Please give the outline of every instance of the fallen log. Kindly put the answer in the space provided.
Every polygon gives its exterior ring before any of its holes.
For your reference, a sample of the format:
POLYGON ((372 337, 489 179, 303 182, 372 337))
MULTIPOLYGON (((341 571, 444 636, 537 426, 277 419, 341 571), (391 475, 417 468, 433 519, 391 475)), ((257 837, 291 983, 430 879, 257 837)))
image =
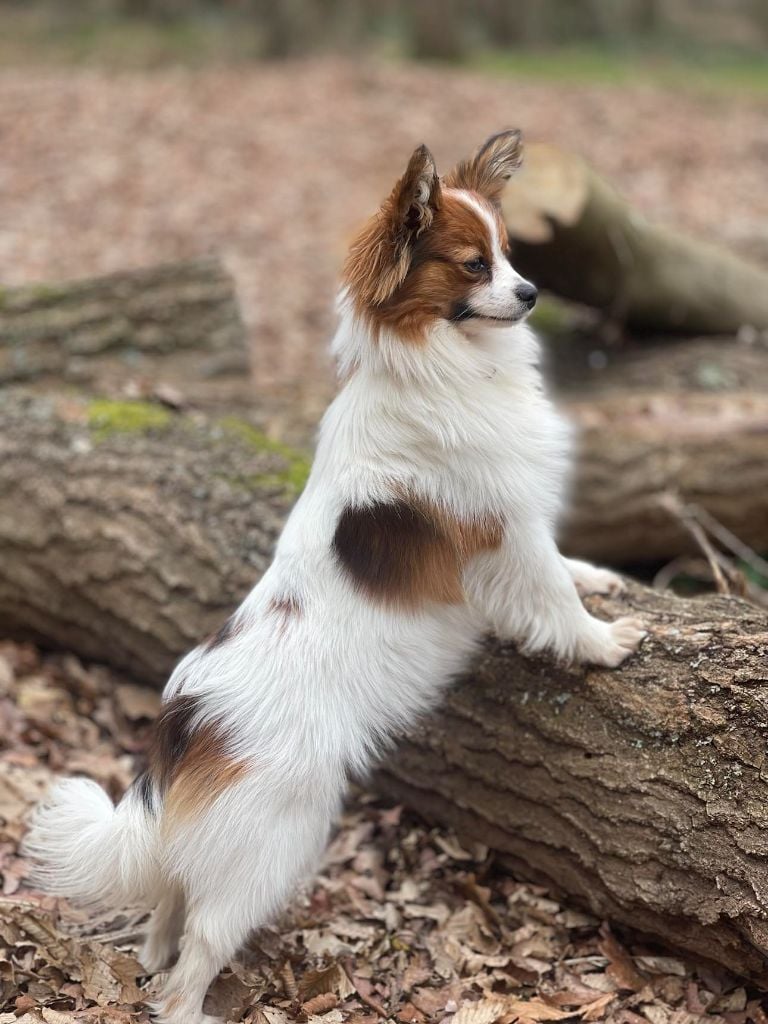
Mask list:
POLYGON ((664 506, 664 496, 672 492, 701 507, 757 552, 768 550, 768 397, 755 393, 671 394, 609 394, 589 400, 568 402, 566 409, 580 430, 572 503, 561 531, 562 546, 569 554, 620 565, 650 563, 697 551, 696 544, 664 506))
POLYGON ((470 674, 451 690, 439 709, 401 744, 377 778, 377 785, 389 796, 495 850, 514 873, 571 896, 597 914, 768 984, 768 615, 733 598, 678 599, 634 585, 621 601, 593 601, 598 614, 609 616, 633 609, 647 621, 651 633, 639 653, 617 671, 568 669, 520 656, 514 649, 490 642, 470 674))
POLYGON ((24 382, 43 386, 63 382, 96 391, 151 388, 163 385, 211 405, 224 383, 248 385, 249 371, 244 328, 231 278, 217 259, 205 258, 63 283, 44 283, 0 290, 0 386, 24 382))
MULTIPOLYGON (((160 684, 177 657, 220 623, 268 563, 276 535, 307 474, 308 457, 270 439, 244 419, 178 414, 157 404, 24 395, 7 389, 0 407, 0 623, 3 632, 76 650, 160 684)), ((636 401, 623 398, 588 403, 576 410, 584 429, 573 506, 562 533, 568 553, 618 562, 675 556, 694 547, 686 530, 658 501, 673 488, 688 502, 700 503, 746 541, 764 549, 768 530, 768 462, 765 458, 768 398, 743 397, 738 404, 707 395, 636 401)))
POLYGON ((647 222, 577 155, 543 144, 526 146, 524 169, 510 180, 502 199, 505 220, 513 242, 515 267, 538 284, 565 298, 601 309, 609 318, 638 332, 709 334, 736 333, 744 324, 761 329, 768 328, 768 273, 724 249, 647 222))
MULTIPOLYGON (((528 661, 509 648, 490 645, 469 677, 452 690, 443 710, 418 729, 388 764, 381 785, 425 814, 449 822, 502 851, 514 868, 581 898, 596 911, 768 983, 762 956, 768 952, 768 766, 764 742, 768 723, 768 620, 763 612, 734 599, 710 598, 689 602, 634 586, 627 599, 595 606, 599 615, 617 614, 630 606, 646 619, 652 633, 641 652, 618 671, 559 669, 547 660, 528 661)), ((60 647, 130 672, 135 679, 161 686, 176 658, 220 624, 262 571, 307 467, 303 459, 240 420, 182 416, 146 403, 87 403, 8 394, 0 418, 0 632, 60 647)))
POLYGON ((662 392, 687 392, 726 395, 730 392, 768 393, 768 335, 743 341, 735 337, 629 339, 618 345, 601 342, 594 334, 590 337, 580 333, 546 341, 545 349, 548 376, 562 400, 625 394, 645 395, 662 392))
POLYGON ((307 474, 307 458, 272 441, 246 421, 230 416, 211 420, 175 413, 154 403, 20 395, 8 390, 0 404, 0 632, 75 651, 126 670, 139 679, 162 683, 180 654, 218 627, 268 564, 276 536, 307 474))

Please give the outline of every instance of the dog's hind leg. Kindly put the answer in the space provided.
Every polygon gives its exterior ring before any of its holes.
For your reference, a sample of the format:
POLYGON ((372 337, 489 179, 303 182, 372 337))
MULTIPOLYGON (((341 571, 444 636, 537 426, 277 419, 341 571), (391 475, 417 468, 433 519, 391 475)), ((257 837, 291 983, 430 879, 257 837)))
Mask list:
POLYGON ((185 906, 183 894, 179 888, 173 887, 163 896, 148 923, 145 939, 138 958, 149 974, 167 969, 179 953, 179 942, 184 929, 185 906))
POLYGON ((219 972, 231 959, 248 938, 250 927, 233 928, 237 919, 224 920, 231 910, 223 896, 217 905, 201 906, 194 915, 189 915, 181 953, 162 990, 160 998, 153 1007, 157 1024, 221 1024, 219 1019, 203 1013, 203 1003, 209 986, 219 972))

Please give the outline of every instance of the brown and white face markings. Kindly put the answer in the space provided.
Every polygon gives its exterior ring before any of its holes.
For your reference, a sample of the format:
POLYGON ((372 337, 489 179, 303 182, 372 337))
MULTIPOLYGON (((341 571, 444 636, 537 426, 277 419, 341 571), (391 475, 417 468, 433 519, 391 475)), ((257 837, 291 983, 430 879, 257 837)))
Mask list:
POLYGON ((507 131, 489 138, 470 159, 462 162, 440 182, 431 153, 422 145, 414 153, 405 172, 384 204, 363 230, 351 248, 344 268, 344 282, 358 314, 367 318, 376 328, 388 328, 405 341, 424 342, 430 327, 440 320, 457 322, 480 320, 492 325, 520 322, 535 304, 536 288, 515 272, 509 261, 509 242, 499 203, 504 184, 521 162, 519 131, 507 131))

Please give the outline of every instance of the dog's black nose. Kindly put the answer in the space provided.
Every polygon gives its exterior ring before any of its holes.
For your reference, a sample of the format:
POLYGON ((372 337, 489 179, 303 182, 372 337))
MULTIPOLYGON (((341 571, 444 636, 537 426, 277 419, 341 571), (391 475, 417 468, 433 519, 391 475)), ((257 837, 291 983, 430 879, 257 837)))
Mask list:
POLYGON ((515 294, 519 301, 530 309, 535 305, 537 298, 537 288, 532 284, 528 282, 524 282, 517 287, 515 294))

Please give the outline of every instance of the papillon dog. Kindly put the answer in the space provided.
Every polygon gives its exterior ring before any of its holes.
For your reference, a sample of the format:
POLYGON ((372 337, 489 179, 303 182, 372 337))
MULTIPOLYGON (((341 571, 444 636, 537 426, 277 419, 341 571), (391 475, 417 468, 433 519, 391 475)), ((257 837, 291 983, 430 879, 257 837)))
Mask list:
POLYGON ((209 984, 252 932, 275 916, 320 859, 350 777, 364 775, 384 747, 431 707, 490 630, 529 653, 548 651, 558 659, 616 667, 638 647, 645 633, 633 617, 605 622, 588 613, 579 595, 620 591, 618 575, 560 555, 554 536, 570 462, 569 429, 543 392, 537 340, 524 322, 536 301, 536 287, 514 271, 500 205, 501 190, 522 159, 519 131, 497 133, 441 180, 426 146, 417 148, 393 190, 353 243, 344 266, 334 346, 341 389, 323 417, 311 475, 281 534, 270 568, 221 630, 181 660, 166 688, 147 769, 116 806, 95 782, 82 778, 60 781, 35 813, 24 849, 38 862, 37 884, 83 905, 140 906, 153 910, 140 958, 148 973, 171 968, 154 1009, 163 1024, 213 1024, 202 1007, 209 984))

